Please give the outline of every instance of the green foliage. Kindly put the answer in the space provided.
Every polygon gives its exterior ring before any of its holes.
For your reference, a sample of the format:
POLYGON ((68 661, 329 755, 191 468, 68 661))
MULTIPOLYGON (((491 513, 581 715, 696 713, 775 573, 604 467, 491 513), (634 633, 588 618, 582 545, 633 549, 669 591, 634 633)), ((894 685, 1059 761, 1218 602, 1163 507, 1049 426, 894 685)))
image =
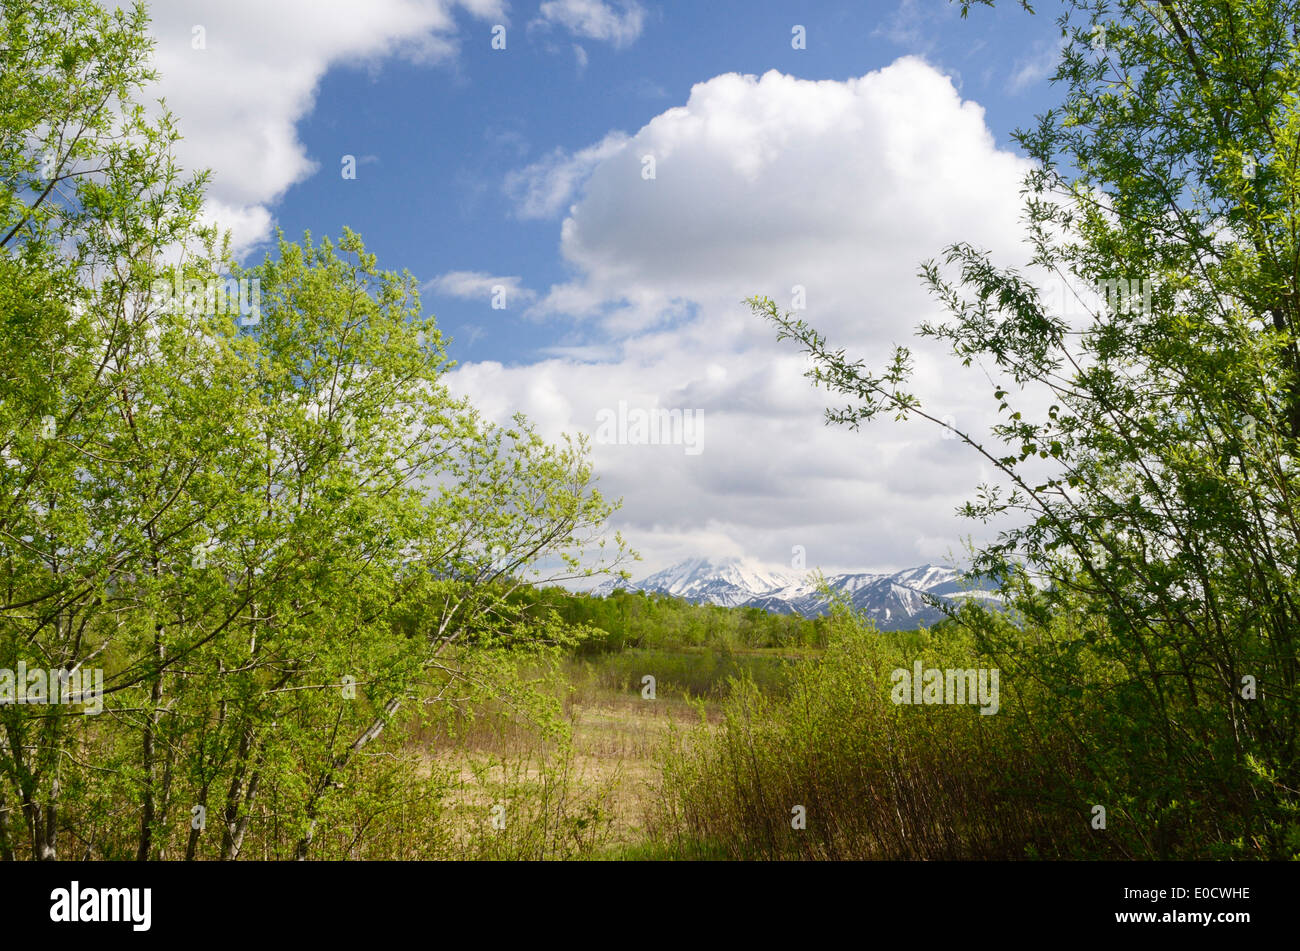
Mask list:
POLYGON ((990 659, 975 649, 973 637, 960 631, 876 632, 869 622, 840 607, 834 614, 832 639, 824 657, 788 667, 789 682, 780 698, 748 681, 739 682, 723 706, 724 723, 718 729, 707 723, 677 738, 664 759, 664 776, 656 797, 651 839, 670 854, 684 857, 847 859, 927 859, 1057 857, 1113 854, 1111 839, 1089 832, 1087 800, 1058 781, 1072 770, 1070 738, 1061 732, 1041 733, 1037 719, 1044 693, 1033 683, 1002 690, 997 714, 985 716, 973 705, 899 705, 892 700, 892 671, 914 666, 967 669, 991 666, 990 659), (795 807, 803 807, 806 828, 794 827, 795 807))
POLYGON ((706 647, 735 649, 750 648, 813 648, 825 646, 828 619, 777 614, 752 607, 729 608, 708 604, 694 604, 668 595, 618 589, 603 597, 572 593, 560 588, 531 591, 527 596, 557 613, 565 622, 589 629, 591 633, 579 648, 583 654, 630 649, 706 647))
POLYGON ((389 801, 406 804, 417 836, 431 830, 443 785, 424 774, 391 731, 460 707, 499 701, 542 723, 556 720, 556 706, 518 674, 520 657, 558 655, 586 633, 550 612, 524 611, 514 594, 521 586, 570 580, 610 570, 625 556, 621 539, 604 549, 603 525, 612 508, 595 488, 584 441, 549 446, 521 417, 505 428, 487 422, 443 384, 448 361, 410 275, 384 272, 352 231, 335 242, 283 239, 260 265, 240 269, 198 217, 204 179, 181 180, 170 151, 176 137, 167 115, 151 120, 132 97, 150 77, 144 8, 107 13, 91 0, 2 0, 0 48, 0 669, 103 670, 103 713, 84 703, 0 706, 0 857, 237 858, 250 841, 261 856, 305 857, 319 837, 350 855, 389 801), (257 303, 252 314, 227 306, 238 283, 257 303))
MULTIPOLYGON (((956 433, 1000 475, 962 510, 970 517, 1017 516, 1020 525, 981 552, 974 569, 1004 579, 1025 626, 1011 627, 970 616, 988 651, 1006 660, 1008 681, 1040 680, 1055 697, 1051 712, 1081 730, 1081 777, 1110 776, 1097 795, 1132 818, 1125 850, 1137 855, 1295 855, 1300 606, 1297 440, 1300 436, 1300 253, 1300 171, 1295 160, 1300 82, 1296 3, 1219 0, 1194 4, 1070 1, 1059 21, 1065 45, 1057 79, 1065 102, 1015 138, 1039 164, 1026 180, 1026 220, 1037 274, 1070 288, 1149 282, 1150 304, 1112 294, 1075 324, 1048 307, 1040 284, 963 243, 920 271, 950 319, 922 325, 921 334, 945 341, 965 366, 978 362, 997 382, 991 397, 1003 420, 988 434, 956 433), (1086 620, 1052 634, 1062 618, 1086 620)), ((812 355, 814 381, 849 401, 827 420, 855 427, 883 413, 942 424, 908 389, 910 353, 899 347, 888 369, 873 373, 765 299, 752 307, 812 355)))
POLYGON ((575 658, 573 662, 578 667, 569 673, 576 685, 592 679, 600 686, 633 696, 640 695, 645 675, 654 676, 657 697, 705 698, 716 699, 727 696, 734 681, 745 680, 769 695, 779 695, 787 686, 789 668, 815 657, 813 652, 792 652, 780 650, 747 650, 737 653, 724 645, 719 648, 632 648, 588 658, 575 658))

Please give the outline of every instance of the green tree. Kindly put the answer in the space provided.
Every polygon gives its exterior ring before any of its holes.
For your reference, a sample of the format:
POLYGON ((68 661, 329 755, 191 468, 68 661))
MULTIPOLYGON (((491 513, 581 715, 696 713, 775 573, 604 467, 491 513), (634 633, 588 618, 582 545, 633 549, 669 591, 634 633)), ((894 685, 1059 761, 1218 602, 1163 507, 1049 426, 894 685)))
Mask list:
POLYGON ((103 716, 90 703, 0 705, 0 858, 16 858, 19 835, 38 859, 70 854, 116 858, 239 857, 256 825, 263 854, 306 856, 318 828, 397 775, 363 753, 404 710, 503 700, 545 723, 555 712, 518 672, 520 655, 555 653, 585 630, 511 599, 526 579, 538 585, 606 571, 625 555, 620 538, 605 548, 604 523, 612 508, 596 490, 584 442, 548 445, 520 418, 508 427, 492 426, 446 388, 447 358, 432 318, 422 313, 412 277, 383 272, 353 232, 334 242, 278 242, 275 256, 243 270, 216 233, 199 225, 203 177, 183 178, 170 154, 176 135, 167 116, 151 120, 133 98, 151 77, 144 7, 108 13, 91 0, 0 0, 0 508, 0 667, 104 671, 103 716))
MULTIPOLYGON (((964 366, 979 362, 997 381, 992 397, 1002 419, 989 433, 953 432, 1001 474, 962 511, 978 519, 1014 514, 1020 523, 978 554, 975 570, 1006 578, 1024 622, 1015 626, 970 610, 965 616, 1017 677, 1045 679, 1056 693, 1048 714, 1076 727, 1084 770, 1074 791, 1081 816, 1090 801, 1108 806, 1114 847, 1128 855, 1294 855, 1300 851, 1297 679, 1300 674, 1300 526, 1296 512, 1300 390, 1297 341, 1300 294, 1300 109, 1299 7, 1287 2, 1069 1, 1059 21, 1065 46, 1056 76, 1065 100, 1015 139, 1037 163, 1026 182, 1025 221, 1035 254, 1030 273, 999 266, 975 246, 956 244, 920 272, 949 317, 922 325, 920 333, 947 342, 964 366), (1048 303, 1050 290, 1080 291, 1078 320, 1048 303), (1052 616, 1084 617, 1060 632, 1052 616)), ((875 372, 763 298, 751 306, 812 355, 812 380, 848 400, 827 419, 853 428, 883 413, 945 425, 908 388, 911 354, 900 346, 887 367, 875 372)))
MULTIPOLYGON (((175 346, 175 338, 152 330, 148 291, 166 249, 195 236, 203 179, 184 179, 169 156, 176 135, 166 114, 150 121, 132 98, 150 79, 144 7, 108 13, 96 5, 68 0, 0 4, 0 415, 0 553, 4 598, 0 613, 0 663, 13 670, 22 661, 51 670, 77 671, 110 650, 95 621, 112 615, 113 580, 142 567, 141 559, 163 542, 157 506, 122 504, 128 493, 160 485, 133 431, 134 414, 152 383, 136 373, 149 352, 175 346)), ((6 741, 0 772, 8 782, 0 802, 14 789, 33 856, 56 856, 60 778, 78 711, 50 705, 39 715, 10 705, 0 712, 6 741)), ((172 511, 192 510, 180 463, 169 474, 172 511)), ((189 358, 220 376, 219 361, 190 341, 189 358)), ((14 855, 7 827, 0 831, 0 855, 14 855)))

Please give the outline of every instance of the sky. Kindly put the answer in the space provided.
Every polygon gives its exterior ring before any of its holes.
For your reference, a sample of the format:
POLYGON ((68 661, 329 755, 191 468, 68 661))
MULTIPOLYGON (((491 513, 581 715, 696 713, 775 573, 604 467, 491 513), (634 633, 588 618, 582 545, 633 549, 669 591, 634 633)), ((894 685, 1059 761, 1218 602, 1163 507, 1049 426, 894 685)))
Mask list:
POLYGON ((922 422, 877 421, 854 433, 823 423, 827 397, 802 376, 807 360, 742 302, 766 294, 871 366, 881 366, 897 343, 916 353, 915 389, 930 410, 976 432, 992 422, 994 376, 915 336, 919 322, 943 316, 916 276, 919 265, 959 239, 989 249, 1002 265, 1025 262, 1019 188, 1030 165, 1010 137, 1059 99, 1050 81, 1060 44, 1054 10, 1030 16, 1015 2, 973 9, 965 21, 947 0, 794 3, 619 0, 151 0, 158 87, 185 138, 177 151, 184 166, 211 169, 207 213, 227 229, 246 264, 269 253, 276 228, 292 239, 357 230, 384 269, 413 273, 457 363, 447 382, 495 420, 523 411, 547 438, 586 432, 603 494, 624 500, 611 523, 643 557, 637 577, 689 557, 742 557, 771 566, 880 571, 961 559, 965 546, 997 531, 954 514, 991 474, 968 448, 922 422), (639 444, 635 420, 652 409, 677 411, 695 427, 668 432, 660 444, 639 444))

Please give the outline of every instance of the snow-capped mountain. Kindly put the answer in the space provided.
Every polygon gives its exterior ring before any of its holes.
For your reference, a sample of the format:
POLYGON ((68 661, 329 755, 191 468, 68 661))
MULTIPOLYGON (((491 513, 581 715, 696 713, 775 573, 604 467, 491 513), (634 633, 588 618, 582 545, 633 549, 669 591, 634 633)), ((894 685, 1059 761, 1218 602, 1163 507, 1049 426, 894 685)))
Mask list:
POLYGON ((703 557, 684 561, 649 576, 638 582, 609 581, 597 587, 593 593, 604 596, 618 588, 668 594, 697 603, 709 603, 732 607, 747 603, 760 595, 796 587, 802 582, 803 574, 792 571, 774 571, 751 561, 735 558, 716 562, 703 557))
MULTIPOLYGON (((603 597, 620 588, 673 595, 695 603, 710 603, 728 607, 751 606, 778 613, 814 616, 826 613, 830 602, 819 590, 811 574, 792 570, 775 570, 746 559, 733 558, 719 561, 698 558, 686 560, 636 582, 608 581, 594 589, 592 593, 603 597)), ((928 564, 891 574, 845 573, 826 578, 829 589, 848 598, 855 608, 866 613, 882 629, 902 629, 933 624, 945 615, 926 596, 952 601, 971 596, 996 599, 992 584, 971 582, 956 569, 928 564)))

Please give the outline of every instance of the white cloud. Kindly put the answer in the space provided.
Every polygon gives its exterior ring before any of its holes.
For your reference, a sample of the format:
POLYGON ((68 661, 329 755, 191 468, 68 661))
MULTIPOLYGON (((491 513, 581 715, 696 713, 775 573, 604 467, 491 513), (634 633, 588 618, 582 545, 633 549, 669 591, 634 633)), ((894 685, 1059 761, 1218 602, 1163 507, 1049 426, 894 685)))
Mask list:
POLYGON ((626 46, 636 40, 643 28, 646 10, 635 0, 622 0, 615 6, 600 0, 547 0, 539 7, 539 17, 534 23, 560 25, 577 36, 610 43, 617 48, 626 46))
POLYGON ((475 299, 488 302, 499 289, 504 289, 507 300, 516 299, 526 301, 534 299, 535 293, 522 285, 520 276, 495 276, 487 272, 473 271, 452 271, 434 278, 422 285, 422 290, 431 290, 444 295, 464 299, 475 299))
POLYGON ((1059 40, 1055 42, 1041 41, 1036 43, 1030 55, 1017 61, 1013 72, 1007 82, 1007 90, 1012 93, 1018 93, 1051 76, 1057 68, 1065 41, 1059 40))
POLYGON ((268 207, 259 204, 245 205, 231 205, 210 197, 205 201, 201 217, 205 224, 215 225, 229 232, 232 252, 238 257, 245 251, 257 245, 271 232, 273 217, 268 207))
MULTIPOLYGON (((624 332, 656 327, 668 316, 680 320, 682 300, 708 306, 712 322, 753 292, 788 301, 796 284, 806 287, 808 308, 823 329, 854 344, 906 338, 931 305, 914 274, 919 263, 952 242, 987 235, 1015 245, 1020 238, 1018 186, 1028 166, 1022 158, 996 149, 980 106, 960 98, 949 79, 919 59, 903 58, 887 68, 847 82, 801 80, 772 71, 760 78, 729 73, 694 86, 686 106, 668 109, 626 141, 609 138, 567 160, 552 158, 549 170, 580 166, 587 180, 581 197, 561 226, 561 253, 580 276, 551 290, 540 309, 605 313, 608 327, 624 332), (654 157, 654 179, 644 178, 646 156, 654 157)), ((527 179, 548 184, 553 179, 531 166, 527 179)), ((584 176, 554 175, 564 186, 584 176)))
POLYGON ((943 0, 926 0, 924 6, 917 0, 901 0, 893 11, 880 16, 878 25, 873 31, 873 36, 883 36, 892 42, 909 50, 929 54, 934 50, 940 31, 937 26, 945 20, 950 20, 957 12, 957 5, 943 0))
POLYGON ((774 563, 788 562, 792 545, 806 546, 809 566, 898 568, 960 552, 964 534, 989 531, 952 514, 977 483, 993 476, 970 451, 925 423, 874 422, 857 434, 822 424, 826 395, 803 378, 804 359, 740 302, 751 294, 767 294, 788 309, 795 284, 807 291, 806 319, 872 366, 882 365, 895 342, 912 346, 917 360, 915 387, 929 409, 979 433, 990 422, 989 380, 914 337, 914 327, 937 310, 915 275, 919 264, 960 239, 990 248, 999 260, 1022 265, 1019 187, 1028 162, 996 147, 979 105, 962 100, 951 81, 921 60, 906 57, 883 69, 846 82, 801 80, 772 71, 759 77, 726 74, 696 85, 685 105, 664 111, 629 139, 608 139, 571 157, 558 155, 521 175, 522 197, 558 195, 533 207, 554 209, 576 197, 560 229, 560 250, 576 277, 552 288, 532 309, 553 319, 585 317, 555 357, 533 365, 464 364, 453 373, 454 385, 501 419, 522 408, 552 437, 566 431, 596 432, 596 413, 619 405, 704 410, 703 453, 688 456, 682 446, 595 445, 593 458, 606 493, 626 498, 616 523, 647 556, 646 571, 684 555, 721 555, 737 549, 774 563), (655 178, 642 177, 645 155, 655 156, 655 178), (584 174, 565 174, 571 162, 584 174))
POLYGON ((522 219, 551 217, 562 211, 594 168, 624 147, 627 141, 627 136, 619 132, 611 132, 600 142, 572 154, 557 148, 547 157, 507 176, 504 187, 507 194, 516 204, 516 214, 522 219))
POLYGON ((192 170, 212 168, 209 216, 234 229, 238 251, 266 237, 272 221, 269 209, 288 188, 317 170, 296 134, 296 123, 311 110, 319 81, 331 67, 341 64, 373 64, 391 55, 424 62, 444 62, 456 55, 456 7, 480 19, 505 20, 503 0, 369 0, 363 7, 347 0, 224 0, 155 0, 150 6, 160 82, 151 95, 165 97, 168 106, 177 116, 184 139, 177 149, 182 165, 192 170))

